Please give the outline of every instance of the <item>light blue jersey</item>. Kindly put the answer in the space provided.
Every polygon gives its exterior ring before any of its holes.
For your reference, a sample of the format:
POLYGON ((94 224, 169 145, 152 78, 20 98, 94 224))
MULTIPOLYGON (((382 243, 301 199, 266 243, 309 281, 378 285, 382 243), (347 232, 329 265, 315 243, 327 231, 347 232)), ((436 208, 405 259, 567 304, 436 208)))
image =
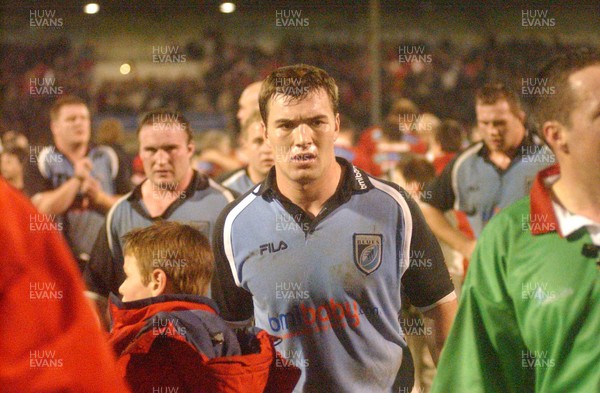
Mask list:
POLYGON ((399 320, 402 301, 401 294, 407 295, 413 305, 424 311, 455 297, 441 251, 415 202, 395 185, 375 179, 342 159, 337 158, 344 172, 336 193, 325 204, 320 214, 313 219, 276 190, 274 167, 265 181, 227 207, 217 222, 214 248, 217 272, 213 285, 213 295, 226 319, 243 320, 254 314, 257 326, 283 339, 277 350, 302 370, 302 377, 296 388, 296 392, 397 392, 412 387, 412 365, 404 359, 410 358, 399 320))
POLYGON ((235 191, 240 194, 243 194, 250 190, 255 184, 252 181, 248 175, 246 167, 236 171, 221 182, 222 185, 230 189, 235 191))

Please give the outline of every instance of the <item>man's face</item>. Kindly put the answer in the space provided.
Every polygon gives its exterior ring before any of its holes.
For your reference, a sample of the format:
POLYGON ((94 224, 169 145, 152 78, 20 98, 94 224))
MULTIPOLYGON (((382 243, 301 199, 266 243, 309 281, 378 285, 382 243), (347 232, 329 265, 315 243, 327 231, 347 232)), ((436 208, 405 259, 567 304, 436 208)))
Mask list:
POLYGON ((119 292, 122 296, 123 302, 128 302, 148 298, 153 296, 151 288, 153 284, 151 280, 147 285, 143 285, 141 273, 138 266, 136 257, 132 255, 126 255, 124 258, 124 269, 126 276, 126 278, 119 288, 119 292))
POLYGON ((510 109, 509 103, 505 100, 500 100, 491 105, 484 105, 476 104, 477 125, 484 142, 492 152, 505 152, 518 147, 525 135, 524 120, 524 115, 520 114, 519 116, 515 115, 510 109))
POLYGON ((0 154, 0 173, 4 178, 8 179, 12 179, 22 175, 23 171, 22 163, 21 164, 17 155, 6 153, 0 154))
POLYGON ((570 116, 570 125, 565 134, 566 141, 573 164, 580 170, 584 170, 600 179, 600 65, 594 65, 585 68, 571 75, 569 81, 575 100, 570 116))
POLYGON ((65 144, 85 144, 89 143, 91 132, 91 123, 89 110, 85 104, 68 104, 60 108, 56 118, 51 123, 51 129, 56 143, 65 144))
POLYGON ((256 121, 248 127, 246 138, 243 143, 243 147, 245 154, 248 159, 248 164, 250 168, 264 178, 267 174, 274 163, 273 151, 270 146, 266 142, 264 138, 262 126, 260 121, 256 121))
POLYGON ((168 189, 175 188, 180 184, 191 167, 190 161, 194 151, 194 143, 188 143, 187 134, 181 124, 176 123, 157 123, 144 125, 140 130, 139 135, 140 155, 144 167, 144 171, 150 182, 154 185, 168 189))
POLYGON ((239 108, 236 116, 238 119, 240 124, 243 125, 253 112, 259 110, 259 105, 258 101, 261 84, 255 83, 247 87, 242 93, 238 102, 239 108))
POLYGON ((275 164, 277 173, 296 183, 308 184, 322 177, 326 169, 335 161, 334 150, 334 143, 339 133, 339 115, 334 113, 329 98, 323 89, 319 89, 300 101, 287 101, 288 97, 277 94, 271 99, 265 135, 275 154, 275 164))

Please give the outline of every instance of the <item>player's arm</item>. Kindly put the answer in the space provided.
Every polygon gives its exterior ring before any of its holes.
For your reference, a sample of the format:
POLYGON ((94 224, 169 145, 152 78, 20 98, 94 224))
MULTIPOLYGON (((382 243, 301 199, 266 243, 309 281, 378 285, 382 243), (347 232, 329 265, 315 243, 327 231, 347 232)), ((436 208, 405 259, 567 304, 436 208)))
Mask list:
POLYGON ((408 259, 408 266, 402 277, 402 283, 412 304, 424 314, 427 323, 432 324, 431 334, 427 341, 436 364, 447 337, 457 309, 456 297, 451 279, 445 263, 442 251, 437 240, 428 226, 416 202, 407 196, 406 200, 409 207, 412 224, 410 251, 408 259), (419 263, 414 263, 413 258, 417 258, 419 263), (425 266, 421 265, 426 262, 425 266))
POLYGON ((446 217, 442 210, 426 203, 422 203, 422 211, 426 220, 436 237, 445 242, 464 256, 470 258, 475 246, 475 240, 470 239, 466 236, 457 228, 452 225, 446 217))
POLYGON ((444 214, 447 211, 452 209, 456 198, 452 184, 452 169, 456 161, 453 161, 446 166, 438 178, 437 178, 430 184, 426 186, 421 198, 423 202, 421 206, 423 214, 435 236, 446 243, 469 259, 475 246, 475 241, 467 237, 457 228, 450 223, 444 214))
POLYGON ((438 364, 441 351, 445 343, 448 336, 457 311, 457 301, 456 298, 445 303, 440 304, 430 310, 423 312, 424 318, 431 320, 433 324, 432 328, 433 336, 433 340, 429 340, 428 345, 432 355, 435 364, 438 364))
POLYGON ((54 189, 50 189, 51 185, 48 182, 42 175, 38 166, 28 168, 26 176, 26 188, 30 187, 27 194, 32 195, 31 200, 34 205, 41 213, 55 215, 60 215, 65 213, 73 203, 83 184, 89 176, 92 165, 88 158, 84 158, 74 162, 74 175, 58 187, 54 189), (40 188, 40 185, 45 183, 46 187, 40 188))
POLYGON ((50 215, 60 215, 65 213, 73 203, 80 189, 83 179, 76 177, 72 177, 56 189, 42 192, 33 195, 31 200, 35 207, 42 213, 50 215))
POLYGON ((225 252, 224 243, 224 223, 226 215, 230 209, 229 205, 221 214, 216 223, 215 230, 213 234, 213 251, 215 258, 215 272, 211 286, 211 296, 217 303, 222 317, 229 322, 234 322, 231 327, 240 327, 245 325, 249 325, 253 315, 253 305, 252 296, 249 292, 237 285, 232 270, 229 260, 225 252))
POLYGON ((105 223, 99 232, 92 250, 90 261, 86 264, 83 277, 87 288, 85 295, 91 302, 102 325, 107 329, 109 325, 108 312, 108 298, 110 291, 110 281, 115 279, 114 258, 109 246, 108 236, 110 235, 107 230, 105 223))
POLYGON ((439 361, 437 374, 434 381, 432 393, 493 392, 521 392, 523 386, 533 386, 535 374, 523 366, 523 353, 527 351, 519 332, 519 328, 512 301, 506 287, 506 275, 507 245, 503 243, 502 237, 507 237, 508 228, 502 225, 494 225, 497 216, 485 228, 474 252, 467 277, 462 291, 458 312, 439 361))

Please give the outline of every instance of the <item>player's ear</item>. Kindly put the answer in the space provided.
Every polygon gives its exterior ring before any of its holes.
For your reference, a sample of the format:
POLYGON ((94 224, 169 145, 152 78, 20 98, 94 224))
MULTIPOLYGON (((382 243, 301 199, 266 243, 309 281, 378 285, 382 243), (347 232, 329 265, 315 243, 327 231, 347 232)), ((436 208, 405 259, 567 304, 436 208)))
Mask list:
POLYGON ((268 139, 267 127, 264 121, 261 121, 261 128, 263 137, 266 143, 270 146, 271 146, 269 138, 268 139))
POLYGON ((167 287, 168 283, 168 279, 166 273, 161 269, 157 268, 152 271, 151 278, 151 287, 152 297, 157 296, 165 294, 167 287))
POLYGON ((190 139, 187 146, 188 152, 192 157, 195 153, 196 149, 195 141, 192 139, 190 139))
POLYGON ((563 124, 555 120, 550 121, 546 121, 542 127, 542 131, 544 138, 551 149, 555 154, 558 152, 567 153, 569 152, 568 145, 567 131, 563 124))
POLYGON ((334 138, 334 142, 338 138, 340 130, 340 118, 339 113, 336 113, 335 116, 335 121, 334 138))

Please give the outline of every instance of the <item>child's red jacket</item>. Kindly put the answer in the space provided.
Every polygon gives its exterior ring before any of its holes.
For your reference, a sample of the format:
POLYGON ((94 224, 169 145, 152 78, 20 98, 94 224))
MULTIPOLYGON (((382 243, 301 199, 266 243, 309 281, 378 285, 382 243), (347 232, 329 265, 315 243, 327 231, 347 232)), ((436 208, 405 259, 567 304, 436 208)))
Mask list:
POLYGON ((300 370, 281 358, 275 351, 271 337, 264 331, 256 330, 252 333, 234 333, 216 313, 217 306, 211 299, 194 295, 166 295, 129 302, 122 302, 112 294, 110 307, 113 323, 110 340, 117 354, 120 371, 134 392, 151 392, 161 391, 226 393, 291 392, 300 377, 300 370))

